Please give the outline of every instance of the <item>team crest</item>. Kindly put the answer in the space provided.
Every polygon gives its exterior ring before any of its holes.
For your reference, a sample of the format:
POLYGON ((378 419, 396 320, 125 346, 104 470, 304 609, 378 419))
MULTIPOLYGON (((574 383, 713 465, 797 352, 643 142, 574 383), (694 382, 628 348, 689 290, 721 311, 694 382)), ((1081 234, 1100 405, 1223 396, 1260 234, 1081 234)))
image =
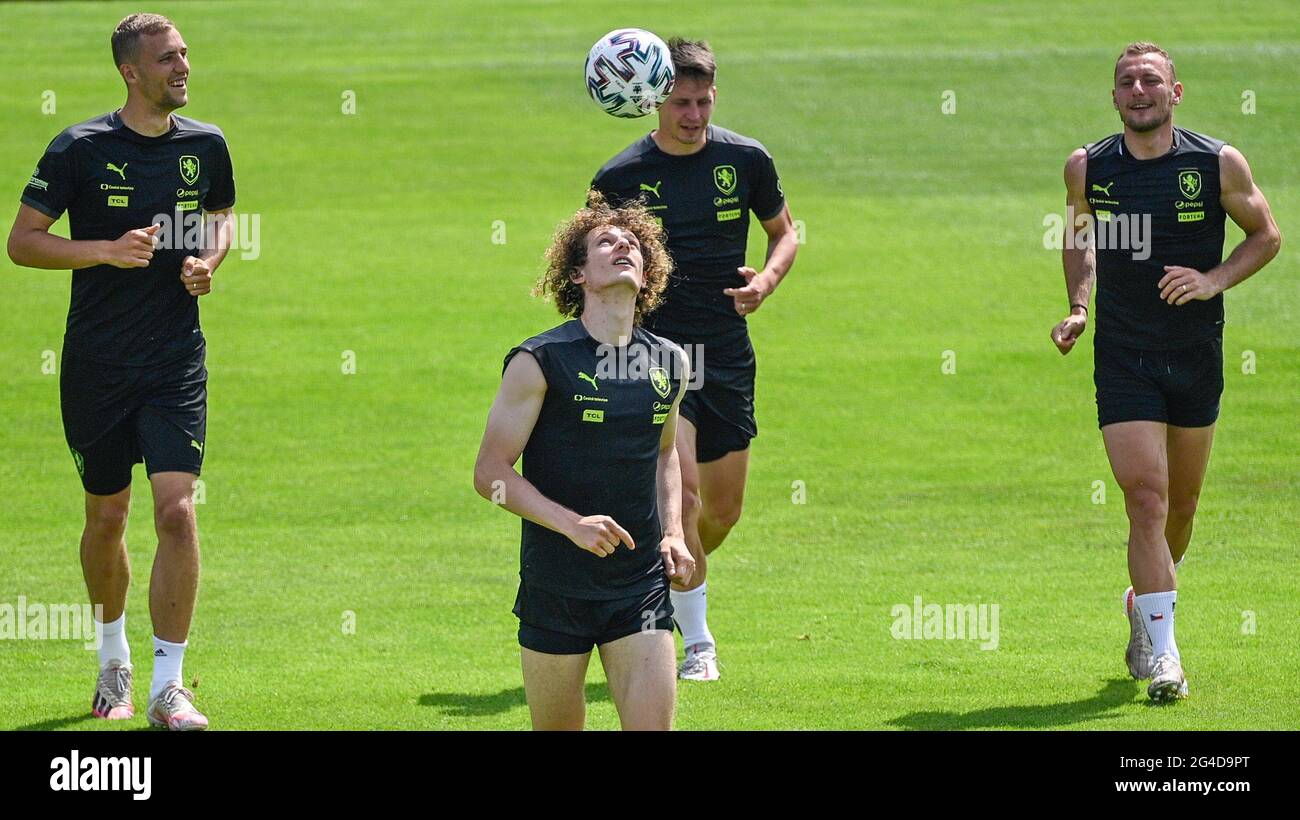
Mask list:
POLYGON ((193 185, 197 182, 200 172, 200 163, 198 158, 193 155, 184 155, 179 158, 180 175, 183 181, 188 185, 193 185))
POLYGON ((1202 187, 1201 173, 1197 170, 1183 170, 1179 172, 1179 186, 1181 194, 1188 199, 1194 199, 1200 195, 1202 187))
POLYGON ((653 367, 648 372, 652 387, 660 397, 666 398, 671 390, 671 386, 666 369, 661 367, 653 367))
POLYGON ((724 196, 730 196, 736 188, 737 178, 736 172, 733 166, 729 165, 721 165, 715 167, 713 171, 713 176, 715 185, 724 196))

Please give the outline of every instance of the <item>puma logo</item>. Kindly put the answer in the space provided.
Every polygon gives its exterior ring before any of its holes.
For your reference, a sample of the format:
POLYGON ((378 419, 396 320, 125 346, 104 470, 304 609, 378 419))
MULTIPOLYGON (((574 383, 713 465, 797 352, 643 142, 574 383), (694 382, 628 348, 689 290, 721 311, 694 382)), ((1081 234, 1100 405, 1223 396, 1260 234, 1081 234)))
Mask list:
POLYGON ((125 181, 125 169, 129 163, 124 163, 120 168, 112 163, 111 162, 106 164, 106 169, 118 173, 122 180, 125 181))
POLYGON ((653 193, 658 198, 662 197, 660 196, 659 189, 662 184, 662 180, 658 180, 653 187, 645 183, 640 183, 639 186, 640 190, 653 193))
POLYGON ((589 382, 598 393, 599 388, 595 378, 580 371, 578 374, 578 378, 589 382))
POLYGON ((1106 196, 1110 196, 1110 188, 1113 187, 1114 181, 1113 181, 1104 187, 1095 183, 1091 185, 1091 190, 1095 192, 1099 192, 1106 196))
POLYGON ((191 439, 190 445, 198 451, 201 459, 203 456, 204 445, 196 440, 191 439))

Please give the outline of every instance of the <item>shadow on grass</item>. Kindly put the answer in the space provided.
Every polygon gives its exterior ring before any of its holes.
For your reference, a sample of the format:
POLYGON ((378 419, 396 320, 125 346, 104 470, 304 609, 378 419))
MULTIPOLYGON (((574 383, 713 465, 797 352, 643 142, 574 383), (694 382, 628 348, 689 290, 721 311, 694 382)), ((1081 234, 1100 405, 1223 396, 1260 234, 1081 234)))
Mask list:
MULTIPOLYGON (((526 707, 526 701, 523 687, 516 687, 491 694, 477 693, 432 693, 421 695, 418 702, 422 706, 438 707, 446 716, 461 717, 474 717, 500 714, 515 708, 526 707)), ((610 700, 607 684, 603 682, 590 682, 585 685, 585 697, 587 703, 610 700)))
POLYGON ((1134 702, 1135 682, 1126 677, 1111 680, 1093 697, 1077 701, 1024 706, 993 707, 963 713, 951 712, 915 712, 887 721, 887 725, 912 730, 956 730, 990 728, 1057 728, 1111 716, 1112 710, 1134 702))
POLYGON ((45 731, 56 730, 79 724, 91 725, 98 719, 85 712, 62 718, 55 718, 25 725, 14 727, 13 731, 45 731))

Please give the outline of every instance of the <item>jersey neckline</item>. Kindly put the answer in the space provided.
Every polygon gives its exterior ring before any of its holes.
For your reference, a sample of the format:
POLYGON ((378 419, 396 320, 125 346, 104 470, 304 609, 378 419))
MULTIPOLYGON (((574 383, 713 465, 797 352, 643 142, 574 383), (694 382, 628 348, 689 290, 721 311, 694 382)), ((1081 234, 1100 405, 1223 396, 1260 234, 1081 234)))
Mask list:
POLYGON ((173 137, 182 129, 179 120, 173 113, 168 116, 171 123, 171 128, 163 134, 152 137, 141 134, 130 128, 120 116, 120 108, 108 114, 109 123, 115 131, 119 131, 129 139, 146 144, 158 144, 169 141, 173 137))
POLYGON ((1126 146, 1126 132, 1121 132, 1118 147, 1120 156, 1130 162, 1137 163, 1155 163, 1169 158, 1176 155, 1182 144, 1181 128, 1175 126, 1173 130, 1170 149, 1159 156, 1143 159, 1135 157, 1126 146))
POLYGON ((715 140, 715 127, 711 122, 706 128, 706 139, 705 146, 700 150, 690 154, 682 155, 671 154, 663 150, 654 139, 653 134, 657 129, 653 129, 645 135, 644 139, 653 151, 671 160, 686 160, 698 157, 709 151, 715 140))

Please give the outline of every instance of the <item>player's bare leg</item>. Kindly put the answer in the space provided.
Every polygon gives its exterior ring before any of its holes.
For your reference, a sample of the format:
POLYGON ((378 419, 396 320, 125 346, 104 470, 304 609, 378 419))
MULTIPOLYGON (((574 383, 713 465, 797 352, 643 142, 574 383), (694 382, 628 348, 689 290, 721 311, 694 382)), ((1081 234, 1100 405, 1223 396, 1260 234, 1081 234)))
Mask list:
POLYGON ((1152 682, 1147 691, 1153 699, 1161 700, 1186 695, 1186 684, 1174 635, 1174 612, 1176 601, 1176 580, 1165 532, 1168 517, 1169 481, 1166 424, 1152 421, 1132 421, 1107 425, 1102 431, 1107 454, 1117 482, 1123 492, 1130 526, 1128 549, 1129 573, 1135 593, 1135 605, 1145 627, 1152 646, 1152 682))
POLYGON ((162 472, 150 476, 154 497, 154 515, 158 544, 150 584, 150 609, 156 637, 175 643, 184 643, 187 639, 193 615, 199 581, 200 561, 196 521, 192 494, 195 475, 178 472, 162 472))
POLYGON ((698 466, 696 460, 696 427, 683 416, 678 419, 676 443, 682 477, 682 519, 686 543, 696 563, 695 568, 687 584, 672 582, 672 589, 680 592, 695 589, 705 583, 707 575, 707 554, 702 545, 699 530, 702 507, 698 466))
POLYGON ((666 731, 671 729, 675 707, 676 686, 675 649, 671 633, 663 629, 636 633, 600 646, 600 657, 606 673, 609 689, 619 715, 622 729, 632 731, 666 731))
POLYGON ((130 581, 130 567, 124 538, 130 503, 130 486, 118 493, 104 496, 87 493, 85 497, 85 524, 80 545, 81 563, 91 605, 103 608, 95 615, 100 621, 96 627, 101 643, 99 650, 99 670, 92 702, 92 713, 97 717, 115 720, 128 719, 134 715, 133 698, 133 669, 125 632, 124 610, 130 581))
POLYGON ((750 450, 746 449, 739 451, 733 451, 716 460, 698 464, 700 495, 702 506, 699 519, 699 535, 704 554, 710 554, 719 547, 741 517, 747 476, 750 450))
POLYGON ((566 655, 542 653, 521 646, 521 661, 525 692, 533 729, 539 731, 582 731, 585 723, 585 680, 590 653, 566 655))
POLYGON ((702 508, 699 471, 696 456, 697 429, 684 415, 678 419, 676 445, 682 476, 682 520, 686 545, 697 563, 687 585, 672 583, 670 596, 674 607, 674 620, 682 634, 685 654, 679 673, 683 679, 712 681, 719 678, 715 641, 707 624, 707 554, 701 543, 699 528, 702 508))
POLYGON ((197 595, 200 566, 199 547, 192 491, 196 475, 182 472, 160 472, 150 476, 154 499, 154 516, 158 542, 150 583, 150 609, 154 631, 154 665, 148 715, 151 724, 177 730, 201 730, 207 727, 207 719, 193 707, 193 694, 183 687, 182 666, 197 595))
POLYGON ((125 533, 130 503, 130 486, 116 494, 104 496, 85 493, 85 523, 80 546, 81 562, 91 604, 103 606, 102 615, 104 623, 116 621, 123 614, 130 581, 130 569, 125 540, 125 533))
POLYGON ((1184 556, 1190 542, 1200 493, 1210 456, 1215 427, 1185 428, 1170 425, 1168 429, 1167 438, 1169 495, 1168 516, 1165 532, 1172 559, 1176 564, 1184 556))

